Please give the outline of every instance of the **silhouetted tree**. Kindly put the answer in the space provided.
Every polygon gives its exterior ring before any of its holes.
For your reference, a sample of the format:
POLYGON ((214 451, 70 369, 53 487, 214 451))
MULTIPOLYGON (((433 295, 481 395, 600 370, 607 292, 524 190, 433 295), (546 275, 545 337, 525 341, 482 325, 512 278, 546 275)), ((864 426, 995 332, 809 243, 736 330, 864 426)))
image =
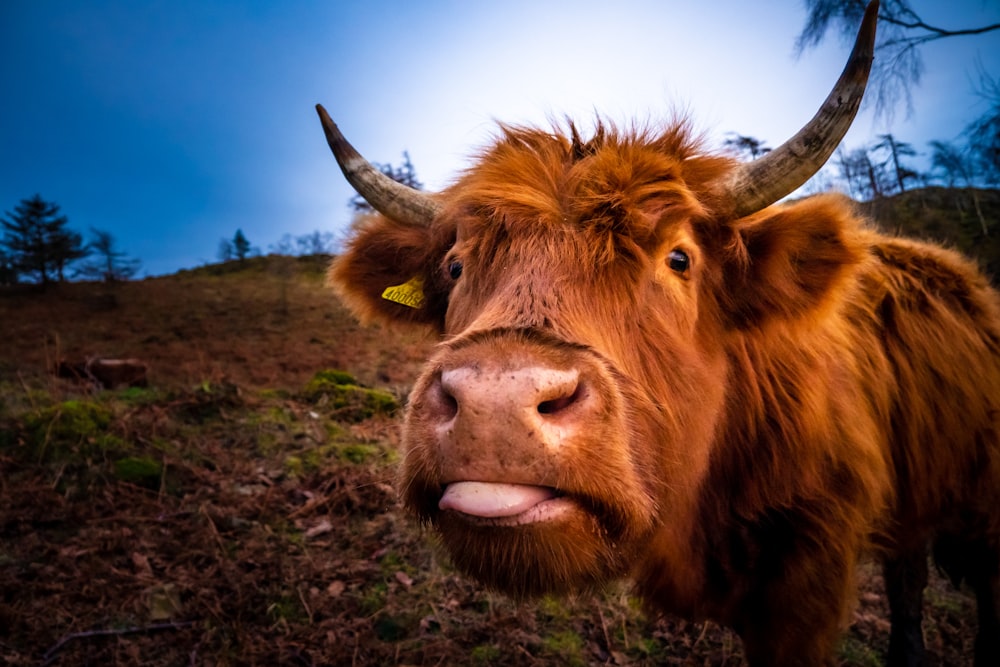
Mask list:
MULTIPOLYGON (((920 48, 929 42, 951 37, 983 34, 1000 29, 1000 23, 968 28, 944 28, 927 23, 911 6, 910 0, 882 0, 879 12, 879 24, 876 48, 877 56, 873 64, 870 87, 874 95, 877 114, 889 116, 900 101, 904 101, 908 114, 912 109, 911 87, 919 85, 924 68, 920 48)), ((796 48, 799 53, 821 42, 831 27, 849 38, 854 38, 869 0, 806 0, 807 18, 805 26, 797 39, 796 48)))
POLYGON ((277 242, 270 245, 268 247, 269 252, 276 255, 291 256, 295 254, 295 242, 293 236, 286 232, 277 242))
POLYGON ((929 143, 932 150, 931 159, 932 170, 950 189, 959 185, 967 186, 972 178, 972 166, 967 156, 961 147, 949 142, 941 141, 933 141, 929 143))
POLYGON ((843 180, 847 185, 849 194, 856 199, 863 200, 881 198, 885 192, 884 181, 885 177, 883 169, 876 163, 872 161, 867 149, 863 148, 851 150, 839 148, 835 155, 835 162, 843 180))
POLYGON ((249 242, 240 228, 235 233, 232 243, 233 254, 238 261, 243 262, 252 250, 249 242))
POLYGON ((993 186, 1000 184, 1000 79, 994 78, 980 68, 977 94, 986 102, 988 107, 986 112, 967 126, 963 134, 967 138, 970 151, 978 169, 979 176, 983 184, 993 186))
MULTIPOLYGON (((390 164, 381 164, 373 163, 381 172, 396 181, 415 189, 419 190, 423 190, 423 185, 417 178, 415 170, 407 151, 403 151, 403 161, 401 167, 395 168, 390 164)), ((373 211, 373 209, 361 195, 355 195, 350 201, 350 205, 356 213, 373 211)))
POLYGON ((224 238, 220 240, 217 252, 217 257, 220 261, 225 262, 232 260, 234 257, 234 250, 232 240, 224 238))
POLYGON ((296 238, 296 243, 298 247, 299 255, 332 254, 334 245, 333 234, 328 232, 324 233, 316 230, 313 232, 296 238))
MULTIPOLYGON (((958 186, 963 186, 969 194, 984 236, 988 234, 988 226, 984 215, 982 211, 978 192, 974 185, 976 167, 975 161, 969 148, 964 149, 948 142, 938 141, 933 141, 929 144, 932 149, 931 163, 933 171, 939 174, 945 184, 950 188, 958 186)), ((956 193, 956 205, 961 214, 960 201, 956 193)))
POLYGON ((92 240, 87 246, 91 254, 91 259, 83 264, 78 270, 78 274, 83 277, 94 280, 102 280, 106 282, 115 282, 128 280, 134 277, 141 267, 141 262, 137 259, 129 258, 125 252, 116 249, 116 243, 113 235, 109 232, 91 228, 92 240))
POLYGON ((42 200, 39 194, 29 199, 22 200, 13 213, 7 212, 2 224, 5 232, 2 244, 6 250, 10 262, 19 275, 28 277, 46 285, 55 279, 61 281, 65 280, 65 267, 71 262, 86 256, 87 252, 80 234, 66 228, 68 217, 59 214, 59 205, 42 200))
POLYGON ((902 158, 916 157, 916 151, 911 144, 899 141, 891 134, 878 135, 879 142, 872 146, 872 151, 881 151, 885 153, 886 157, 879 165, 887 176, 893 180, 900 193, 905 191, 905 181, 917 179, 919 174, 914 170, 902 164, 902 158))
POLYGON ((321 232, 316 230, 311 233, 294 237, 286 232, 276 243, 269 245, 269 251, 275 254, 289 256, 299 256, 321 254, 334 254, 336 247, 335 236, 329 232, 321 232))
POLYGON ((750 160, 755 160, 773 149, 766 146, 764 141, 752 137, 730 132, 723 143, 725 147, 732 148, 735 153, 748 156, 750 160))
POLYGON ((62 229, 53 235, 51 240, 52 246, 51 255, 57 274, 57 279, 62 283, 65 279, 66 267, 71 263, 87 256, 90 252, 83 242, 83 238, 80 233, 67 229, 62 229))

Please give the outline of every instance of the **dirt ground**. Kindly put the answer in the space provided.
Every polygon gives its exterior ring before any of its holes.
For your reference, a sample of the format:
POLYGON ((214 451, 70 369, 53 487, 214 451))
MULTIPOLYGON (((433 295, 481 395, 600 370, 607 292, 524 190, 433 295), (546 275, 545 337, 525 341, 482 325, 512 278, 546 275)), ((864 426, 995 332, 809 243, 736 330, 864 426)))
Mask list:
MULTIPOLYGON (((13 665, 741 665, 743 656, 736 635, 715 625, 647 617, 626 584, 571 599, 548 598, 521 605, 489 592, 454 572, 433 539, 399 509, 392 485, 397 455, 399 406, 432 342, 413 334, 360 328, 323 288, 319 269, 305 260, 278 259, 242 267, 222 267, 115 286, 69 285, 48 293, 0 294, 4 341, 0 348, 0 662, 13 665), (150 387, 98 391, 54 377, 47 371, 58 358, 81 359, 92 355, 142 358, 150 367, 150 387), (345 371, 327 383, 315 375, 322 370, 345 371)), ((927 592, 925 634, 933 665, 970 665, 975 619, 973 598, 935 576, 927 592)), ((842 665, 882 665, 888 640, 887 610, 876 566, 867 563, 860 582, 859 603, 839 652, 842 665)))

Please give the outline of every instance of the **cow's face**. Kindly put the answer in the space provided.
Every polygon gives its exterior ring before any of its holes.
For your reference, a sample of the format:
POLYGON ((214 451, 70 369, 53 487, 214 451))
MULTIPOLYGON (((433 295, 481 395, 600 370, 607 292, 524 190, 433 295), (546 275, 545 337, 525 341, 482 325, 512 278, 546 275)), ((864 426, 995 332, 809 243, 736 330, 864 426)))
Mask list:
POLYGON ((729 161, 701 156, 680 128, 655 139, 602 133, 585 147, 544 132, 510 131, 463 179, 442 195, 443 205, 430 225, 402 224, 378 215, 364 222, 333 269, 333 281, 357 311, 377 318, 419 321, 439 328, 444 339, 413 390, 405 423, 401 494, 407 507, 438 528, 459 567, 491 585, 519 594, 565 590, 624 574, 653 533, 687 535, 714 439, 726 410, 727 340, 773 323, 800 319, 820 306, 845 267, 856 260, 841 238, 840 219, 777 213, 735 223, 723 220, 713 207, 713 185, 727 174, 729 161))

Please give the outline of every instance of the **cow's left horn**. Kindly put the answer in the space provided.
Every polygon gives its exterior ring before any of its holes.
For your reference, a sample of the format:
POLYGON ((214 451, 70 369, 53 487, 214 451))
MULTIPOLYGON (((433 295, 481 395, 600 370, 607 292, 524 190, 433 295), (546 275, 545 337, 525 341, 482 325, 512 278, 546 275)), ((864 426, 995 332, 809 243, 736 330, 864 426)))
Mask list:
POLYGON ((323 107, 319 103, 316 107, 329 145, 345 177, 358 193, 376 210, 388 217, 403 222, 409 222, 426 225, 430 223, 440 210, 440 205, 431 197, 396 181, 386 175, 362 157, 346 139, 323 107))
POLYGON ((792 138, 760 159, 746 164, 735 171, 724 188, 723 196, 730 200, 735 217, 743 217, 767 207, 795 190, 815 174, 832 154, 847 132, 861 103, 873 59, 877 17, 879 4, 878 0, 873 0, 868 6, 849 60, 835 86, 815 116, 792 138))

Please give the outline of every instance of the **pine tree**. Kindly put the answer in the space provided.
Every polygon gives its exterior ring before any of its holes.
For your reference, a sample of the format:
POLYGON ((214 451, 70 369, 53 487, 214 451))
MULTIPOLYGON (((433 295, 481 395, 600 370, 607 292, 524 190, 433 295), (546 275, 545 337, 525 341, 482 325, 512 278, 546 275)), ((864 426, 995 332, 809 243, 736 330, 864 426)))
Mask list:
POLYGON ((11 264, 18 274, 46 285, 54 280, 64 281, 65 277, 65 268, 71 262, 86 256, 88 252, 80 234, 66 228, 68 217, 59 214, 59 208, 57 204, 44 201, 37 193, 33 198, 24 200, 12 212, 7 212, 2 224, 5 232, 2 244, 5 248, 11 264))
POLYGON ((88 246, 84 245, 82 235, 72 230, 63 229, 54 233, 50 241, 52 250, 51 255, 59 282, 64 282, 67 264, 88 256, 90 251, 88 246))
POLYGON ((241 229, 238 229, 232 241, 232 251, 236 258, 241 262, 243 262, 250 252, 251 248, 249 241, 246 238, 241 229))

